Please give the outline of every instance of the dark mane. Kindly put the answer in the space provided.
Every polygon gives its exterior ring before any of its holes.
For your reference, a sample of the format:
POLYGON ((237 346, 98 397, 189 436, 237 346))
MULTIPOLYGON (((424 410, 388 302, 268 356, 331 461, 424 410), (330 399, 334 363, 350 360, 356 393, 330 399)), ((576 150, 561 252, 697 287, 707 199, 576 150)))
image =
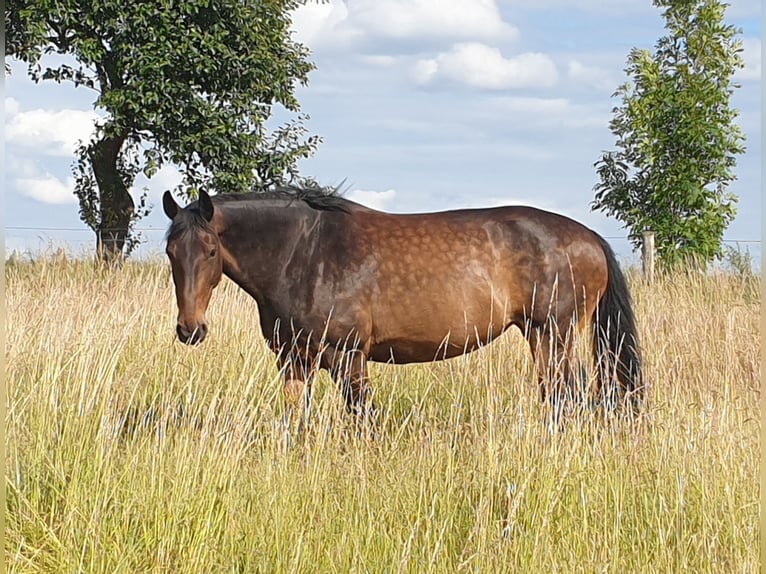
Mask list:
POLYGON ((297 200, 302 201, 314 209, 322 211, 338 211, 347 213, 351 211, 353 203, 339 195, 336 188, 322 188, 293 185, 287 185, 268 191, 244 193, 232 193, 215 195, 213 199, 215 203, 223 203, 245 201, 274 200, 297 200))
MULTIPOLYGON (((314 210, 350 213, 355 204, 339 195, 336 188, 307 187, 294 185, 286 185, 269 191, 242 193, 231 193, 215 195, 211 198, 214 203, 255 202, 259 201, 276 200, 287 201, 286 207, 295 201, 302 201, 314 210)), ((199 213, 198 202, 194 201, 188 205, 186 209, 187 217, 176 218, 169 227, 165 235, 166 242, 182 235, 191 230, 199 229, 210 231, 211 229, 208 223, 199 213)))

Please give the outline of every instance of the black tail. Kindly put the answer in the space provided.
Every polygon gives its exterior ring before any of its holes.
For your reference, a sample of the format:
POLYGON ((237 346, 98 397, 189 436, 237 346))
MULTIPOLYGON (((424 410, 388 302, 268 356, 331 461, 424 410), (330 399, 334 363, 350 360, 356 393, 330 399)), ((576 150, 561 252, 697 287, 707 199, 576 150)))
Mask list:
POLYGON ((608 406, 619 406, 624 402, 631 406, 634 414, 638 413, 642 405, 645 389, 642 374, 641 357, 630 292, 624 275, 609 244, 599 236, 599 240, 607 260, 608 276, 607 288, 594 313, 593 348, 602 396, 608 406))

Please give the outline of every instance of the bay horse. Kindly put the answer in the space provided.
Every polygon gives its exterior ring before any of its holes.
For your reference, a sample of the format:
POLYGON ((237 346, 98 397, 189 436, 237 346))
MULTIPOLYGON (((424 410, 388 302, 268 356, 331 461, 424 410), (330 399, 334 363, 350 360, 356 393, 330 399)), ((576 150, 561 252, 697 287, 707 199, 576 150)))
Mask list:
POLYGON ((576 388, 571 367, 574 333, 592 324, 592 351, 597 371, 595 393, 618 407, 628 403, 637 414, 644 394, 638 338, 627 282, 608 243, 592 230, 567 217, 530 207, 516 206, 398 215, 374 210, 341 197, 298 188, 285 188, 272 192, 213 195, 200 191, 198 199, 182 209, 167 191, 163 197, 164 213, 172 220, 166 238, 178 308, 176 332, 183 344, 200 344, 209 333, 205 313, 215 287, 225 274, 257 302, 261 330, 278 361, 289 402, 303 395, 308 405, 313 377, 319 369, 327 369, 340 386, 348 411, 367 416, 372 410, 367 362, 372 361, 402 364, 440 360, 468 353, 488 343, 511 326, 519 327, 528 341, 536 366, 542 398, 557 407, 564 392, 576 388))

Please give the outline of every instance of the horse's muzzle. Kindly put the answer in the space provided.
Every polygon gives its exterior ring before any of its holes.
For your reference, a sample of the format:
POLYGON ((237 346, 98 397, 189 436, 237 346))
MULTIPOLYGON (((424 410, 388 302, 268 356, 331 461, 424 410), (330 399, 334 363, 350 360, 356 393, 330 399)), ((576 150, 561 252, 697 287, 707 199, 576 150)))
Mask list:
POLYGON ((190 345, 196 345, 203 342, 208 332, 208 328, 206 323, 200 323, 194 330, 190 331, 182 325, 178 324, 176 329, 179 340, 183 343, 190 345))

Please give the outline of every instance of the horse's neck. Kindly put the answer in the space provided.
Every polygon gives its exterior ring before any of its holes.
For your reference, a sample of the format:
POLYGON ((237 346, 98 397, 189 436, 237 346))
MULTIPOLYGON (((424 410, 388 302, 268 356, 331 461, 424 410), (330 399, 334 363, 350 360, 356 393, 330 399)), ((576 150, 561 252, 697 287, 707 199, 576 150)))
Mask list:
POLYGON ((224 231, 220 234, 222 246, 232 260, 224 264, 224 273, 257 300, 271 289, 278 276, 278 271, 292 256, 299 242, 306 238, 307 231, 313 228, 319 216, 318 212, 302 206, 265 206, 247 210, 235 209, 223 212, 224 231))

